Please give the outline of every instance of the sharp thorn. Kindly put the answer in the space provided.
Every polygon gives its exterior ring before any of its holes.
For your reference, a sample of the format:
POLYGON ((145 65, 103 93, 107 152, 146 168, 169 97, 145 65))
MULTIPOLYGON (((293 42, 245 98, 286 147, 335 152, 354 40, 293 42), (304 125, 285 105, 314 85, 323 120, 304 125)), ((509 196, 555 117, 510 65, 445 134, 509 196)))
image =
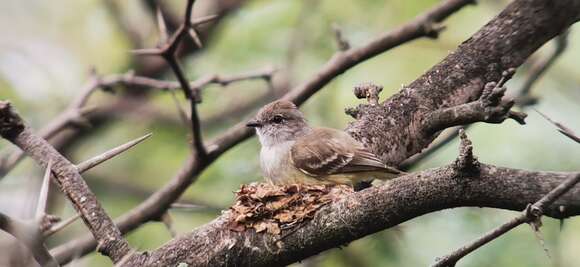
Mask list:
POLYGON ((195 30, 196 29, 190 28, 188 31, 189 34, 192 39, 198 48, 202 48, 203 46, 203 45, 199 36, 195 30))
POLYGON ((156 15, 157 21, 160 37, 160 43, 163 44, 167 42, 169 34, 167 28, 163 15, 160 8, 158 6, 156 10, 156 15))
POLYGON ((69 218, 54 225, 43 233, 43 234, 45 238, 50 236, 60 231, 65 228, 69 225, 73 223, 75 221, 80 218, 80 214, 78 213, 73 216, 69 218))
POLYGON ((38 200, 37 208, 35 216, 36 221, 40 221, 46 212, 46 210, 48 199, 48 195, 50 183, 51 172, 52 164, 52 160, 49 160, 45 172, 42 183, 38 200))
POLYGON ((219 16, 217 15, 210 15, 206 16, 194 19, 191 23, 192 27, 194 27, 200 25, 216 20, 219 16))
POLYGON ((152 135, 152 132, 146 135, 126 143, 101 154, 83 162, 77 165, 77 170, 82 173, 110 159, 129 149, 143 141, 152 135))
POLYGON ((174 238, 177 234, 177 233, 173 225, 173 221, 172 218, 168 212, 166 212, 161 216, 161 220, 168 230, 172 238, 174 238))
POLYGON ((130 52, 136 55, 151 56, 157 56, 161 55, 163 51, 159 49, 155 48, 147 48, 145 49, 140 49, 130 50, 130 52))

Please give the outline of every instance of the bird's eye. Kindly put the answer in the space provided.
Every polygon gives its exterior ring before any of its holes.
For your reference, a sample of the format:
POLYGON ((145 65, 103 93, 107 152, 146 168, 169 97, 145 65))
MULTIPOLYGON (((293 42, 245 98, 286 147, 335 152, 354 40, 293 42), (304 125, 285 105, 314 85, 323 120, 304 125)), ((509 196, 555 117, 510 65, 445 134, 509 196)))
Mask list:
POLYGON ((271 121, 274 123, 278 124, 283 122, 284 118, 283 116, 279 115, 275 115, 272 119, 271 121))

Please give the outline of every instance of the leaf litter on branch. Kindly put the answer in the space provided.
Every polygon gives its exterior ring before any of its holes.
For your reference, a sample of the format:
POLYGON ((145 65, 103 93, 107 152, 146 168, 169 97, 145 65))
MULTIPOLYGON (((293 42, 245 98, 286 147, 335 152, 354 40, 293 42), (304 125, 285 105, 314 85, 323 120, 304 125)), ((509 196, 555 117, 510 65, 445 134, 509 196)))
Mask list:
POLYGON ((329 203, 335 201, 345 195, 354 192, 351 187, 343 185, 313 185, 303 184, 275 185, 264 183, 253 183, 248 185, 242 185, 240 189, 236 192, 235 204, 230 208, 229 229, 234 231, 241 232, 246 230, 252 228, 258 233, 265 232, 276 235, 280 234, 281 231, 295 227, 299 225, 303 222, 312 218, 317 210, 329 203))

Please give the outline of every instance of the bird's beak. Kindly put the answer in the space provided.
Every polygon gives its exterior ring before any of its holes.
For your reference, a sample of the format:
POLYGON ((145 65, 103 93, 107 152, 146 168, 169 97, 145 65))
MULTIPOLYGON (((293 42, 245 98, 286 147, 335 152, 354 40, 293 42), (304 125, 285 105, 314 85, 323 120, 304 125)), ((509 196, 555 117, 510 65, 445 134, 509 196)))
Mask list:
POLYGON ((248 121, 246 125, 248 127, 254 128, 258 128, 262 126, 262 124, 256 120, 255 119, 251 119, 253 120, 248 121))

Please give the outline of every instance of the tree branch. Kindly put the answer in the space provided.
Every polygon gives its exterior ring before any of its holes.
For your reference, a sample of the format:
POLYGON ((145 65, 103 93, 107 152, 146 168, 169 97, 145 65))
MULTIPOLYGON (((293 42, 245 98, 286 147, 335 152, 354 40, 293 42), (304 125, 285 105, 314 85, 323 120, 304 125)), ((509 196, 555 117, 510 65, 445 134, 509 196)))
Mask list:
POLYGON ((427 122, 424 118, 435 110, 462 105, 479 98, 483 88, 477 85, 499 80, 503 71, 519 66, 540 46, 565 30, 580 17, 580 1, 575 0, 561 1, 534 0, 528 1, 516 0, 511 3, 497 16, 461 45, 441 62, 398 93, 379 105, 359 105, 357 120, 350 124, 347 130, 352 136, 363 143, 389 165, 396 166, 404 160, 419 152, 431 143, 437 135, 424 131, 427 122))
MULTIPOLYGON (((414 173, 389 181, 384 185, 373 187, 347 195, 341 200, 317 212, 314 218, 293 232, 289 233, 282 232, 281 237, 249 231, 239 233, 227 229, 228 213, 224 214, 212 222, 173 240, 157 249, 129 260, 126 266, 153 265, 176 265, 181 262, 196 266, 277 266, 289 264, 329 249, 344 245, 349 242, 430 212, 449 208, 470 206, 522 210, 529 204, 539 199, 566 179, 579 175, 579 173, 540 172, 511 169, 481 164, 478 172, 469 176, 459 175, 455 170, 455 163, 444 167, 414 173)), ((546 207, 545 211, 548 215, 559 218, 580 214, 580 188, 576 187, 570 193, 558 200, 554 206, 546 207), (567 206, 565 215, 557 207, 561 205, 567 206)))
POLYGON ((580 180, 580 173, 565 180, 559 185, 535 203, 532 205, 528 205, 522 213, 518 216, 509 221, 470 243, 437 260, 433 267, 455 266, 456 262, 468 254, 506 233, 512 229, 524 223, 531 223, 534 221, 540 220, 540 217, 544 214, 544 210, 560 197, 576 185, 580 180))
MULTIPOLYGON (((449 127, 460 126, 477 122, 497 123, 501 123, 509 117, 521 124, 525 124, 524 120, 527 115, 525 113, 515 112, 510 110, 514 103, 514 99, 503 99, 506 89, 504 85, 511 77, 516 70, 509 70, 503 72, 501 80, 498 83, 492 82, 486 84, 481 96, 479 100, 453 107, 438 109, 428 114, 425 119, 424 125, 426 134, 429 135, 434 134, 449 127)), ((480 86, 476 84, 473 86, 480 86)))
POLYGON ((99 242, 99 251, 105 255, 109 256, 114 262, 118 261, 129 252, 129 245, 99 203, 95 196, 88 187, 79 173, 76 167, 53 148, 48 142, 32 133, 30 129, 13 109, 9 103, 4 101, 0 101, 0 135, 4 138, 18 146, 40 165, 46 168, 50 161, 54 175, 60 188, 70 200, 75 208, 81 215, 85 223, 91 232, 99 242))

